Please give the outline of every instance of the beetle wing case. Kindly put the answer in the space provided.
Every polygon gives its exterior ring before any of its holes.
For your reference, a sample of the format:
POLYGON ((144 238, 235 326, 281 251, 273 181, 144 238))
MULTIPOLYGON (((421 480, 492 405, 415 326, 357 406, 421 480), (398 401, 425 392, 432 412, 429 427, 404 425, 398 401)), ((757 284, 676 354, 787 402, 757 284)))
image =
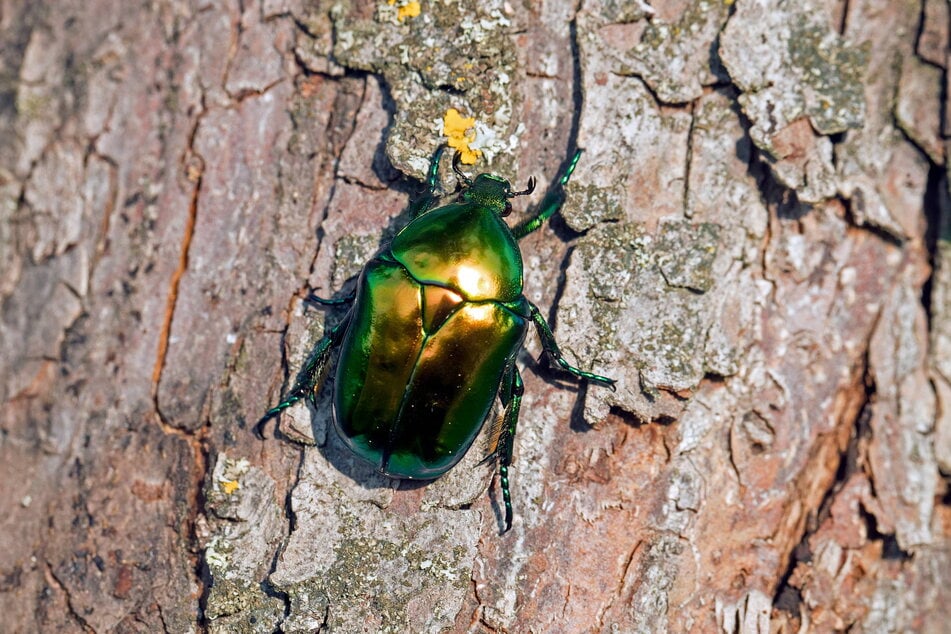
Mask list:
POLYGON ((424 326, 423 314, 436 311, 425 304, 430 297, 445 303, 445 292, 415 280, 399 263, 377 257, 362 272, 355 313, 342 346, 335 393, 335 422, 341 435, 355 452, 374 463, 383 472, 394 477, 429 480, 443 474, 460 460, 471 445, 489 413, 505 366, 521 346, 527 327, 526 319, 497 301, 457 301, 448 312, 440 305, 444 318, 431 333, 424 326))

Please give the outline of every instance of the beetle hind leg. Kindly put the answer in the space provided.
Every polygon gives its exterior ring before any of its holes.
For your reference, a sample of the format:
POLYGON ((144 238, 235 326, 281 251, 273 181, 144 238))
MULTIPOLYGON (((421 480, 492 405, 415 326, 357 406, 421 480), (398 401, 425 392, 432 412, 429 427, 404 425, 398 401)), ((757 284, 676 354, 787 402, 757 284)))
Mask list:
POLYGON ((315 345, 307 363, 297 376, 294 387, 287 393, 282 401, 267 411, 254 427, 256 435, 260 437, 263 424, 283 411, 305 398, 314 398, 316 388, 322 384, 329 368, 330 352, 341 342, 350 318, 349 312, 342 321, 338 324, 315 345))
POLYGON ((550 327, 535 304, 529 303, 531 314, 531 318, 541 339, 544 349, 558 365, 562 369, 581 379, 598 383, 614 391, 616 390, 616 381, 607 377, 584 371, 570 364, 565 360, 555 339, 550 327))
POLYGON ((523 383, 517 367, 513 360, 505 369, 500 390, 500 397, 504 406, 504 412, 502 418, 502 428, 496 451, 499 461, 499 478, 505 512, 505 527, 503 533, 507 532, 512 527, 513 513, 508 470, 512 463, 514 448, 514 442, 521 402, 524 391, 523 383))

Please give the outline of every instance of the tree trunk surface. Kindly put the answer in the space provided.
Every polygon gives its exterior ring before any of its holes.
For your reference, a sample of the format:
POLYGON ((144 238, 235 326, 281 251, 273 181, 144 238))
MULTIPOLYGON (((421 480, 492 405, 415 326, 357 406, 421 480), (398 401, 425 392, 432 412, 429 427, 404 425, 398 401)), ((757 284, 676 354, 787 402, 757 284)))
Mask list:
MULTIPOLYGON (((947 165, 949 4, 944 0, 690 0, 535 2, 261 0, 235 1, 0 1, 0 505, 0 629, 12 632, 692 632, 946 632, 951 618, 951 228, 947 165), (306 301, 309 294, 345 296, 361 266, 401 228, 452 107, 468 118, 468 141, 482 153, 473 169, 501 174, 520 189, 532 174, 549 185, 575 147, 584 149, 560 215, 522 242, 525 297, 541 307, 570 363, 617 379, 617 392, 577 382, 550 364, 533 334, 519 358, 525 385, 511 477, 515 522, 504 536, 501 493, 484 437, 447 476, 427 484, 390 480, 350 453, 332 428, 332 375, 313 403, 300 403, 255 431, 256 422, 289 388, 313 345, 345 312, 306 301)), ((516 198, 514 222, 542 196, 516 198)))

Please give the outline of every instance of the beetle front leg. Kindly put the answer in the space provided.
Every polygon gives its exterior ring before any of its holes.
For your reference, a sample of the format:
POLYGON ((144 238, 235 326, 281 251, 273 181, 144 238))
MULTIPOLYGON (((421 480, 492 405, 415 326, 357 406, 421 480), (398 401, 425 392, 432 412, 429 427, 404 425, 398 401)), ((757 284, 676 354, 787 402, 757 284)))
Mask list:
POLYGON ((615 391, 615 380, 589 372, 583 371, 569 364, 564 358, 549 326, 537 307, 533 304, 529 303, 532 318, 542 342, 543 348, 562 369, 579 378, 599 383, 615 391))
POLYGON ((438 170, 441 157, 446 148, 445 144, 438 147, 433 157, 427 174, 426 189, 416 200, 412 201, 409 207, 410 218, 414 219, 434 208, 440 197, 435 194, 438 188, 438 170))
POLYGON ((514 237, 518 240, 536 230, 562 207, 565 200, 565 187, 576 167, 582 152, 579 148, 569 161, 566 167, 557 181, 548 191, 538 207, 535 215, 516 226, 512 231, 514 237))
POLYGON ((500 483, 505 511, 505 527, 503 533, 507 532, 512 526, 513 516, 508 469, 512 462, 515 436, 521 402, 524 391, 523 383, 518 369, 513 361, 506 369, 503 378, 503 383, 500 395, 505 406, 503 417, 503 428, 499 441, 498 450, 500 483))
POLYGON ((315 389, 323 382, 329 368, 328 363, 331 351, 341 342, 352 313, 348 312, 340 323, 338 324, 317 343, 312 351, 308 362, 300 372, 292 389, 279 404, 268 410, 255 426, 255 433, 260 437, 261 426, 267 421, 304 398, 314 398, 315 389))
POLYGON ((324 298, 312 293, 307 296, 306 300, 323 305, 333 306, 351 304, 355 299, 356 295, 356 291, 354 290, 347 295, 337 298, 324 298))

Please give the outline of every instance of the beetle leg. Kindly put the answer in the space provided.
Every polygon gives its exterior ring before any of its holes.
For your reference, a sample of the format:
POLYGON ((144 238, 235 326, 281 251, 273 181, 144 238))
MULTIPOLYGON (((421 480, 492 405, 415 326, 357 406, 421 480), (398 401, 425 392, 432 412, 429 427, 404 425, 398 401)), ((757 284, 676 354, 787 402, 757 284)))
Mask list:
POLYGON ((306 300, 323 305, 340 305, 349 304, 353 302, 356 296, 356 290, 354 290, 342 297, 334 298, 324 298, 312 293, 307 296, 306 300))
POLYGON ((529 302, 531 316, 542 342, 543 348, 562 369, 579 378, 599 383, 615 391, 615 380, 599 375, 581 370, 569 364, 564 358, 558 346, 550 327, 536 306, 529 302))
POLYGON ((435 207, 440 197, 436 195, 439 183, 438 176, 438 170, 441 157, 447 146, 443 143, 437 149, 433 156, 427 175, 426 184, 426 189, 416 200, 412 201, 409 207, 410 217, 414 219, 424 214, 435 207))
POLYGON ((293 388, 278 405, 268 410, 255 426, 255 433, 260 437, 260 429, 263 424, 284 410, 305 398, 314 398, 315 388, 321 384, 326 376, 329 367, 328 363, 331 351, 341 342, 352 313, 348 313, 343 320, 321 339, 317 343, 312 351, 308 362, 297 376, 296 382, 293 388))
POLYGON ((513 373, 515 369, 515 357, 508 361, 503 370, 498 391, 498 396, 502 406, 502 412, 492 421, 487 438, 486 446, 488 450, 486 456, 477 464, 480 466, 491 462, 494 466, 499 456, 499 449, 502 443, 506 427, 506 413, 512 397, 514 387, 513 373))
POLYGON ((513 516, 508 469, 512 462, 515 436, 521 402, 524 391, 523 383, 517 367, 513 362, 506 370, 500 392, 504 403, 506 396, 510 397, 505 405, 505 409, 503 417, 503 427, 497 451, 499 458, 499 476, 505 511, 505 527, 502 533, 506 532, 511 528, 513 516))
POLYGON ((583 150, 578 149, 570 160, 562 174, 553 186, 547 191, 545 196, 539 205, 537 213, 532 217, 516 226, 512 230, 513 235, 517 240, 536 230, 555 213, 560 209, 565 199, 565 193, 564 188, 576 167, 583 150))

